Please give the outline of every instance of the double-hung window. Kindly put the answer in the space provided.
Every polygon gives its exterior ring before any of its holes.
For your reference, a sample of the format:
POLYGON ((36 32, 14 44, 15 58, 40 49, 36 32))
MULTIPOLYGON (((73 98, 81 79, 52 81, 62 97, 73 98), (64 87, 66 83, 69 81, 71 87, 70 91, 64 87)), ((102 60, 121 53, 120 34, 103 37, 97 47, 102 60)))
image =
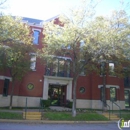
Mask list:
POLYGON ((33 44, 38 45, 39 44, 40 34, 41 30, 39 29, 32 29, 33 33, 33 44))
POLYGON ((5 79, 4 84, 3 92, 3 96, 8 96, 8 92, 9 84, 10 80, 9 79, 5 79))
POLYGON ((110 100, 112 101, 116 101, 116 87, 110 87, 110 100))
POLYGON ((109 63, 109 75, 114 76, 115 76, 115 64, 113 63, 109 63))
POLYGON ((31 55, 31 59, 30 60, 31 64, 30 65, 30 69, 34 71, 36 70, 36 54, 34 53, 29 54, 31 55))

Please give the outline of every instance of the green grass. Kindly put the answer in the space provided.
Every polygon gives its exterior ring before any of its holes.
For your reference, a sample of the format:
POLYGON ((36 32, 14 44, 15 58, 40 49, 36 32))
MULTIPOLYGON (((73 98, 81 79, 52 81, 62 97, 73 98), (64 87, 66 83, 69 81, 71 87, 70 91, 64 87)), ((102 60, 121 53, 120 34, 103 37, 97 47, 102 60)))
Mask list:
POLYGON ((103 121, 107 121, 108 119, 102 115, 95 113, 79 113, 75 116, 77 117, 72 117, 71 113, 67 112, 54 112, 56 113, 51 112, 47 112, 43 114, 43 119, 52 120, 60 120, 75 121, 100 121, 98 120, 103 121))
POLYGON ((0 112, 0 119, 23 119, 22 116, 23 115, 19 113, 7 112, 0 112))
POLYGON ((121 117, 122 118, 125 120, 130 120, 130 114, 122 114, 121 117))
MULTIPOLYGON (((23 107, 12 107, 11 111, 12 110, 23 110, 25 108, 23 107)), ((9 107, 0 107, 0 110, 10 110, 9 107)))

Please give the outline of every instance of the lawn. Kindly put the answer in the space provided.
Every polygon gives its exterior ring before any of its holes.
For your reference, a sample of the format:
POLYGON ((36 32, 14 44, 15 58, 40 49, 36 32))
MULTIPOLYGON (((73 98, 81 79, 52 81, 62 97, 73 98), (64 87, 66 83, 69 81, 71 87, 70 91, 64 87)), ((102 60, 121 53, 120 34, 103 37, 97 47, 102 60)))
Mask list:
POLYGON ((60 120, 75 121, 100 121, 98 120, 103 121, 107 121, 108 119, 102 115, 95 113, 78 113, 76 117, 72 117, 71 113, 67 112, 45 112, 47 113, 43 113, 43 119, 48 120, 60 120))
POLYGON ((130 120, 130 114, 122 114, 121 117, 122 118, 125 120, 130 120))
POLYGON ((0 112, 0 119, 23 119, 22 114, 18 113, 10 112, 0 112))
MULTIPOLYGON (((76 117, 72 117, 71 112, 63 112, 49 111, 49 110, 43 113, 43 120, 56 120, 54 121, 58 120, 57 121, 61 120, 66 121, 66 120, 69 121, 108 121, 108 119, 102 115, 97 113, 95 112, 97 111, 91 111, 81 112, 77 112, 77 116, 76 117)), ((18 119, 22 120, 23 119, 22 114, 23 113, 17 113, 12 111, 10 112, 0 112, 0 119, 18 119)), ((125 113, 125 112, 123 113, 122 111, 121 118, 123 118, 125 120, 130 120, 130 114, 129 112, 125 113)))

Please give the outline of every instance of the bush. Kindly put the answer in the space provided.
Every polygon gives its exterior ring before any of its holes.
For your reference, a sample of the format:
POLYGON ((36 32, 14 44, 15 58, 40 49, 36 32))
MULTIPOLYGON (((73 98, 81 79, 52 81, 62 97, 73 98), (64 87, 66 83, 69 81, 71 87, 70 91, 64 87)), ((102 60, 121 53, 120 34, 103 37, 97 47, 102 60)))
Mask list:
POLYGON ((68 108, 72 108, 72 106, 73 102, 69 100, 67 100, 66 105, 68 108))
POLYGON ((44 107, 49 107, 50 105, 50 100, 41 100, 41 106, 44 107))

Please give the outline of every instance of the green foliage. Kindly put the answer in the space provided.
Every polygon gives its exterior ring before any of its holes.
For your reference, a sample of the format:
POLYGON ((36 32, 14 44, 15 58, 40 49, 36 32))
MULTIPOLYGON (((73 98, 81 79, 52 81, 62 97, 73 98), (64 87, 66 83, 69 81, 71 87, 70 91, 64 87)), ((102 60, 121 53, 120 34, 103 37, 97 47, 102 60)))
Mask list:
POLYGON ((121 117, 122 118, 125 120, 129 120, 130 118, 130 114, 122 114, 121 117))
POLYGON ((47 100, 41 100, 41 107, 49 107, 51 103, 49 99, 47 100))
POLYGON ((58 112, 53 113, 55 112, 46 112, 45 114, 44 112, 43 118, 46 119, 46 118, 50 120, 59 120, 74 121, 100 121, 98 120, 103 121, 107 120, 105 121, 109 120, 108 119, 102 115, 100 115, 96 113, 78 113, 76 117, 72 117, 71 114, 72 113, 58 112))
POLYGON ((66 104, 66 107, 71 108, 72 108, 72 106, 73 102, 68 100, 66 104))
POLYGON ((5 71, 9 70, 10 74, 10 76, 14 79, 21 79, 30 68, 30 57, 29 53, 34 52, 34 49, 32 45, 32 38, 30 35, 30 30, 28 26, 21 22, 21 18, 14 18, 10 16, 1 16, 0 19, 0 51, 1 49, 0 56, 0 62, 1 66, 0 68, 5 71))
MULTIPOLYGON (((129 17, 124 10, 120 9, 114 11, 108 16, 96 16, 95 17, 94 12, 96 12, 95 8, 97 4, 95 1, 91 0, 89 2, 85 0, 79 7, 72 9, 65 14, 60 16, 59 17, 59 18, 50 22, 45 23, 43 33, 45 36, 43 40, 45 47, 44 45, 42 56, 44 57, 48 57, 48 55, 51 55, 71 57, 72 60, 71 71, 73 74, 74 87, 73 90, 73 100, 74 106, 76 103, 76 83, 78 78, 83 70, 86 69, 86 72, 91 73, 94 71, 99 72, 99 68, 98 64, 102 62, 108 63, 110 61, 117 61, 119 65, 123 63, 130 58, 130 51, 129 47, 130 43, 129 33, 130 35, 130 22, 129 17), (81 64, 81 61, 85 61, 81 64), (57 20, 59 23, 56 24, 57 20)), ((118 71, 116 72, 122 72, 117 69, 118 71)))
POLYGON ((21 80, 26 73, 30 70, 30 65, 31 61, 30 60, 31 56, 30 53, 35 52, 35 51, 32 45, 32 36, 30 35, 30 31, 29 26, 23 23, 22 24, 21 18, 9 16, 1 16, 0 19, 0 67, 1 71, 5 72, 9 72, 10 76, 11 78, 12 76, 12 83, 10 101, 10 108, 12 108, 12 101, 13 93, 15 85, 15 81, 17 80, 21 80))
POLYGON ((18 113, 8 112, 0 112, 0 119, 22 119, 22 114, 18 113))

